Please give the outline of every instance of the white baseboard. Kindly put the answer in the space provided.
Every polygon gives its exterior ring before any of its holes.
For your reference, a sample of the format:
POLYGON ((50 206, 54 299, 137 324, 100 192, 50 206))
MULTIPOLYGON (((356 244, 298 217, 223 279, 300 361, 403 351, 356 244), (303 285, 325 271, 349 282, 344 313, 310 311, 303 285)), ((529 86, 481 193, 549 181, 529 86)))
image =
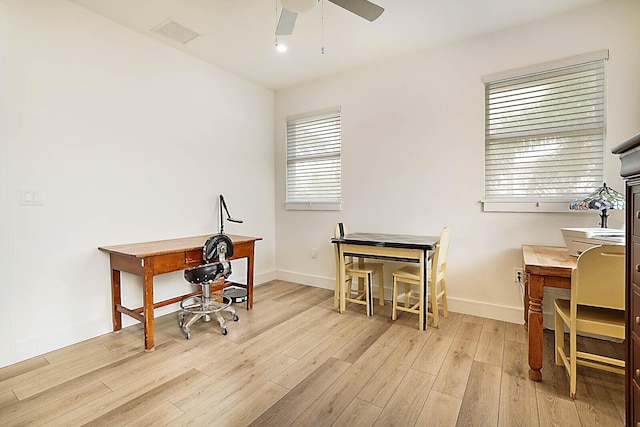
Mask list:
POLYGON ((276 270, 276 280, 282 280, 312 286, 320 288, 332 290, 335 289, 335 285, 336 281, 335 278, 329 278, 318 276, 302 274, 290 271, 276 270))
MULTIPOLYGON (((453 312, 471 315, 520 324, 524 324, 523 311, 523 306, 506 306, 476 301, 453 298, 448 296, 448 308, 453 312)), ((308 275, 287 271, 278 270, 275 277, 279 280, 283 280, 326 289, 333 290, 335 286, 335 278, 330 278, 318 276, 308 275)), ((391 289, 385 288, 385 299, 391 300, 391 289)), ((374 285, 374 295, 377 295, 377 289, 374 285)))
MULTIPOLYGON (((507 306, 450 297, 449 295, 448 300, 449 309, 454 312, 499 320, 519 324, 524 324, 524 317, 523 306, 519 305, 515 306, 507 306)), ((279 270, 275 272, 270 272, 267 279, 255 282, 261 283, 275 279, 293 282, 325 289, 333 290, 335 285, 335 279, 333 278, 302 274, 294 272, 279 270)), ((551 308, 553 304, 546 300, 552 301, 555 295, 549 295, 550 298, 545 298, 546 303, 543 315, 544 328, 554 330, 554 314, 551 308)), ((391 290, 387 288, 385 299, 391 300, 391 290)), ((377 295, 377 287, 374 285, 374 295, 377 295)))
POLYGON ((447 297, 449 311, 466 314, 518 324, 524 324, 524 315, 523 306, 507 306, 469 300, 447 297))
POLYGON ((276 280, 276 272, 277 271, 273 270, 268 272, 257 274, 254 275, 254 286, 255 286, 266 283, 273 280, 276 280))

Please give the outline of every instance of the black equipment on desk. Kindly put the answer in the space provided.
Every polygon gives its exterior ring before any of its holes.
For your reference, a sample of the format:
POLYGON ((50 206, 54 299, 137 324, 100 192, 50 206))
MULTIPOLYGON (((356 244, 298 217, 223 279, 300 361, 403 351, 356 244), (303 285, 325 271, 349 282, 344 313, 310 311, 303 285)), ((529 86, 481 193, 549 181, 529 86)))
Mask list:
POLYGON ((226 213, 227 217, 226 219, 231 222, 238 223, 243 223, 243 220, 234 218, 230 215, 229 211, 225 202, 224 196, 221 193, 219 196, 220 219, 220 234, 224 234, 224 225, 223 208, 226 213))

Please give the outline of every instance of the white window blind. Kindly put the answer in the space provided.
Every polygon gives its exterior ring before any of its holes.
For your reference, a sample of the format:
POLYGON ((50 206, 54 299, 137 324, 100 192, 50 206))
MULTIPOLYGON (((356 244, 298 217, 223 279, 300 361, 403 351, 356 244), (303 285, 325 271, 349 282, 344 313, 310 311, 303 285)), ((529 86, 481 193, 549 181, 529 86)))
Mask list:
POLYGON ((332 109, 326 111, 288 118, 287 123, 287 167, 286 196, 287 208, 294 209, 338 209, 341 201, 341 117, 339 109, 332 109))
POLYGON ((602 185, 604 174, 605 94, 605 79, 604 58, 588 62, 485 83, 485 201, 568 201, 587 194, 602 185))

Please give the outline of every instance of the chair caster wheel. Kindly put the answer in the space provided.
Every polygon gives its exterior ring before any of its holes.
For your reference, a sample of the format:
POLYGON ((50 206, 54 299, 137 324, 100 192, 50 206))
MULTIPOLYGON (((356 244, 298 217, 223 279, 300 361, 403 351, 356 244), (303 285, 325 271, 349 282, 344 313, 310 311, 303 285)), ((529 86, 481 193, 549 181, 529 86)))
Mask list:
POLYGON ((191 333, 190 332, 186 332, 185 334, 185 338, 188 340, 190 340, 191 336, 191 333))
POLYGON ((181 329, 184 325, 184 321, 185 317, 183 314, 179 314, 181 315, 178 315, 178 324, 181 329))
POLYGON ((228 330, 225 326, 223 329, 222 327, 222 335, 226 335, 228 334, 228 330))
POLYGON ((233 318, 234 319, 232 320, 237 322, 239 319, 238 315, 236 314, 234 314, 233 318))

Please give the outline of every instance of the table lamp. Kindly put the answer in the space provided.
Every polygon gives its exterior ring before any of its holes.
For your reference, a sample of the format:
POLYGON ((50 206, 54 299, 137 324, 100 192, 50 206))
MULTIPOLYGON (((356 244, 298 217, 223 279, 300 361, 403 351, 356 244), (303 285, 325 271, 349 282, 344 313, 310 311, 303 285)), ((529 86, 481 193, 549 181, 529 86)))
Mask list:
POLYGON ((607 228, 607 220, 608 216, 607 211, 613 209, 617 209, 621 210, 625 209, 625 199, 623 195, 612 189, 603 182, 603 186, 598 189, 584 198, 575 200, 570 203, 570 209, 575 210, 600 210, 601 224, 600 223, 601 228, 607 228))
POLYGON ((220 215, 220 234, 224 234, 224 222, 225 218, 223 216, 223 207, 226 214, 227 218, 225 219, 231 222, 238 223, 243 223, 243 220, 231 217, 224 198, 222 194, 219 195, 220 215))

